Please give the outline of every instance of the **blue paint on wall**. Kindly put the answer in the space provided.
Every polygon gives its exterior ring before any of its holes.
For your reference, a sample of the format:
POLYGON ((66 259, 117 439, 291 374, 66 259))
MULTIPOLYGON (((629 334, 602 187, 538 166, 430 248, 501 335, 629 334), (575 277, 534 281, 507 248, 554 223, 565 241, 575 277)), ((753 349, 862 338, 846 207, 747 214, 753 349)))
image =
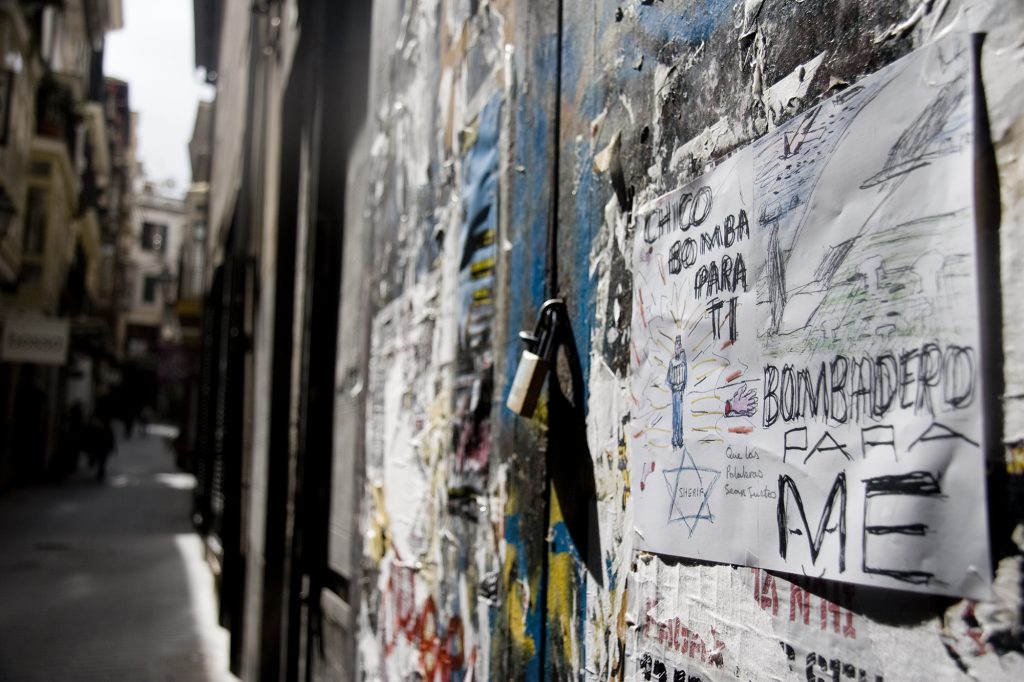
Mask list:
POLYGON ((563 553, 571 553, 574 559, 579 560, 579 555, 567 526, 564 521, 559 521, 551 528, 551 551, 556 554, 563 553))
POLYGON ((459 255, 456 368, 453 406, 454 426, 457 432, 454 464, 449 481, 450 487, 484 490, 486 482, 490 450, 490 422, 493 381, 493 348, 492 331, 495 306, 495 271, 498 225, 497 213, 498 199, 499 125, 503 99, 500 94, 493 96, 479 114, 476 140, 467 152, 464 160, 461 192, 464 214, 459 237, 460 251, 459 255))
MULTIPOLYGON (((536 607, 542 600, 534 599, 528 610, 525 626, 525 632, 534 643, 534 653, 529 661, 526 676, 526 680, 533 680, 540 679, 541 672, 540 667, 542 648, 541 642, 542 634, 542 615, 536 607)), ((505 517, 505 539, 508 544, 516 548, 516 568, 519 578, 529 582, 529 568, 526 553, 521 534, 521 518, 519 514, 510 514, 505 517)))
POLYGON ((591 328, 595 311, 594 303, 596 292, 594 282, 590 276, 590 254, 595 227, 591 207, 594 203, 592 196, 594 189, 594 175, 588 167, 578 171, 579 178, 573 203, 574 215, 565 217, 572 221, 573 229, 572 253, 563 255, 572 259, 572 271, 575 277, 574 288, 570 299, 573 330, 580 359, 584 381, 583 405, 585 409, 589 395, 590 349, 591 328))
POLYGON ((638 7, 637 16, 642 32, 647 34, 658 42, 677 41, 694 44, 708 40, 717 28, 724 22, 731 22, 735 0, 699 0, 680 12, 660 3, 638 7))
POLYGON ((551 552, 555 554, 568 553, 572 559, 575 570, 575 584, 577 591, 575 621, 577 642, 579 643, 577 664, 580 671, 585 670, 585 647, 581 644, 586 641, 586 593, 587 577, 585 565, 571 537, 568 527, 564 521, 559 521, 551 527, 551 552))
MULTIPOLYGON (((551 205, 551 186, 550 150, 552 130, 548 113, 545 108, 546 98, 555 88, 554 74, 550 66, 557 57, 557 35, 551 34, 538 41, 532 69, 539 77, 527 94, 517 97, 513 169, 511 187, 509 239, 513 247, 508 259, 511 292, 508 303, 508 336, 506 340, 505 397, 514 377, 522 347, 517 334, 520 329, 532 329, 534 315, 546 298, 547 244, 551 205)), ((517 418, 505 407, 501 414, 506 418, 517 418)))
MULTIPOLYGON (((584 409, 589 395, 590 339, 596 290, 590 274, 590 255, 593 238, 600 226, 604 199, 595 195, 597 189, 592 168, 591 140, 574 138, 561 143, 562 175, 560 225, 560 245, 559 260, 566 265, 560 267, 561 293, 567 300, 584 380, 584 409)), ((571 25, 564 29, 562 56, 564 89, 562 94, 563 114, 571 101, 570 111, 577 121, 564 121, 563 127, 587 130, 590 122, 598 116, 605 97, 605 87, 601 79, 590 79, 584 75, 584 50, 588 49, 591 28, 571 25), (580 82, 587 82, 586 87, 577 95, 577 89, 580 82), (589 32, 583 35, 577 35, 582 30, 589 32)), ((611 190, 609 185, 602 194, 606 199, 611 190)))
POLYGON ((605 558, 605 569, 608 579, 608 589, 609 593, 614 592, 617 584, 617 574, 614 569, 614 562, 613 564, 614 555, 608 554, 605 558))
MULTIPOLYGON (((558 57, 558 37, 551 25, 551 32, 537 37, 528 48, 529 62, 524 65, 532 78, 528 89, 521 90, 512 101, 513 109, 512 172, 508 174, 508 204, 507 237, 512 247, 503 263, 507 264, 510 292, 507 302, 507 337, 504 341, 505 370, 501 387, 502 406, 498 414, 507 434, 525 427, 525 422, 506 408, 503 403, 516 371, 519 357, 523 348, 517 333, 520 329, 532 329, 536 313, 547 296, 548 252, 548 232, 555 189, 552 185, 552 164, 553 125, 548 109, 552 106, 557 74, 552 67, 558 57)), ((544 526, 529 525, 514 511, 506 516, 505 539, 509 546, 516 548, 516 576, 527 581, 540 575, 538 594, 546 590, 547 576, 541 575, 544 547, 532 549, 524 542, 523 533, 536 533, 538 538, 544 534, 544 526)), ((525 633, 534 643, 534 652, 523 668, 515 671, 518 677, 528 680, 542 680, 544 613, 536 607, 545 600, 536 598, 526 614, 525 633)), ((528 504, 543 503, 535 488, 520 498, 528 504)), ((533 442, 533 435, 520 436, 512 442, 521 447, 533 442)), ((529 470, 543 471, 543 465, 535 460, 526 465, 529 470)), ((527 457, 544 457, 542 452, 522 453, 527 457)))

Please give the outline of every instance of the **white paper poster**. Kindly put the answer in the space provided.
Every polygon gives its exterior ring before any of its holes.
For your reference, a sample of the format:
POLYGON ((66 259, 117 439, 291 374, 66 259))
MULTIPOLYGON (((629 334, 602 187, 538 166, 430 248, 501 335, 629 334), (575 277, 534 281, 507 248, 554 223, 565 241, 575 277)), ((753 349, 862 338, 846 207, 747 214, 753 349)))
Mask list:
POLYGON ((990 583, 980 397, 978 294, 975 273, 973 135, 974 71, 970 37, 957 35, 904 58, 797 117, 720 164, 707 175, 643 206, 637 213, 634 256, 631 459, 636 532, 640 548, 666 554, 755 566, 858 583, 918 591, 984 597, 990 583))

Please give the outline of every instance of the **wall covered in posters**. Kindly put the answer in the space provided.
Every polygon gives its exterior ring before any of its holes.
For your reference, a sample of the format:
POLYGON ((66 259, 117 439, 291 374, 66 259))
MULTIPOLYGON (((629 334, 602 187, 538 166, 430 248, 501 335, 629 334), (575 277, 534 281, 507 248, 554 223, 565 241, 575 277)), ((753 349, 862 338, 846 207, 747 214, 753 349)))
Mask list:
POLYGON ((500 560, 495 550, 502 506, 492 503, 501 471, 490 463, 494 349, 494 280, 499 212, 499 130, 504 102, 502 34, 504 20, 498 8, 425 1, 375 9, 371 118, 367 131, 366 176, 352 180, 365 218, 375 226, 365 232, 371 240, 369 363, 365 384, 352 389, 366 392, 365 447, 360 509, 362 579, 355 648, 360 674, 369 679, 487 679, 490 662, 493 599, 500 560))
POLYGON ((1022 292, 1017 241, 1024 213, 1019 182, 1021 137, 1020 48, 1016 41, 1024 16, 1011 2, 755 2, 565 3, 559 184, 559 284, 572 312, 578 347, 587 348, 587 442, 596 473, 599 570, 584 570, 582 631, 569 664, 587 679, 1008 679, 1021 674, 1020 634, 1020 511, 1000 441, 1016 443, 1020 432, 1018 341, 1008 322, 1022 292), (988 170, 974 153, 986 109, 996 159, 988 170), (985 31, 976 79, 963 34, 985 31), (998 201, 1001 259, 991 251, 992 204, 998 201), (992 326, 993 298, 1002 284, 1003 334, 992 326), (993 328, 997 337, 996 372, 986 371, 993 328), (846 525, 840 524, 845 479, 846 525))
POLYGON ((359 667, 365 679, 541 679, 545 676, 594 680, 816 679, 1012 679, 1022 674, 1020 546, 1000 445, 1024 437, 1020 343, 1011 332, 1002 338, 1003 385, 988 383, 983 301, 1001 274, 975 235, 982 203, 999 198, 1003 317, 1010 320, 1024 300, 1018 247, 1024 207, 1020 175, 1024 11, 1008 2, 669 0, 662 2, 566 2, 541 9, 538 3, 423 0, 378 8, 363 213, 372 247, 373 320, 366 391, 366 456, 360 514, 363 572, 357 636, 359 667), (545 398, 529 421, 503 407, 520 347, 515 338, 547 294, 565 297, 585 383, 570 398, 586 412, 578 440, 594 485, 586 548, 568 528, 573 500, 548 494, 544 463, 571 453, 542 449, 559 425, 545 398), (998 178, 985 177, 974 157, 979 109, 988 110, 998 178), (977 63, 967 34, 987 30, 977 63), (984 421, 993 414, 1003 427, 994 439, 984 421), (1006 394, 993 413, 984 395, 1006 394))

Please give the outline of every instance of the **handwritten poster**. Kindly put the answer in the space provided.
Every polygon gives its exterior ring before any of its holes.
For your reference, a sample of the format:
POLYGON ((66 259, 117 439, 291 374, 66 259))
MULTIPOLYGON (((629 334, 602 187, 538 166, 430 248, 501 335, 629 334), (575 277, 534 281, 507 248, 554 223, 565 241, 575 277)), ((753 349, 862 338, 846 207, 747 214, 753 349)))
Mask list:
POLYGON ((978 293, 976 284, 973 151, 974 59, 969 37, 954 36, 910 55, 800 115, 718 165, 712 172, 641 207, 635 218, 631 452, 636 533, 639 548, 659 553, 754 566, 850 582, 916 591, 982 597, 989 592, 990 579, 980 398, 978 293))

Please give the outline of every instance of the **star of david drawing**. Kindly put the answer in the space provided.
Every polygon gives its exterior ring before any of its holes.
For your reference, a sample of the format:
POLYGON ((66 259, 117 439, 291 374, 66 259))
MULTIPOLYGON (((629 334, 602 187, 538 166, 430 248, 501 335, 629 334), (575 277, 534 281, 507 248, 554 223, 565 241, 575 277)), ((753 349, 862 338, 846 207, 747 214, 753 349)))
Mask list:
POLYGON ((719 470, 697 465, 691 454, 683 447, 680 466, 662 471, 671 499, 669 510, 668 523, 683 521, 689 530, 690 538, 701 521, 715 522, 709 503, 709 497, 720 475, 719 470))

